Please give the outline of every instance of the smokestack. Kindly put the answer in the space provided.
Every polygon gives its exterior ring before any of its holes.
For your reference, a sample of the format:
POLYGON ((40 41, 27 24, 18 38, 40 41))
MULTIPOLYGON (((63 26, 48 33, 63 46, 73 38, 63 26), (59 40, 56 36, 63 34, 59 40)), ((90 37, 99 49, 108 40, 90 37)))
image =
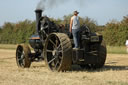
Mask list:
POLYGON ((38 30, 40 29, 39 21, 42 16, 42 10, 41 9, 37 9, 35 10, 36 16, 36 31, 38 34, 38 30))

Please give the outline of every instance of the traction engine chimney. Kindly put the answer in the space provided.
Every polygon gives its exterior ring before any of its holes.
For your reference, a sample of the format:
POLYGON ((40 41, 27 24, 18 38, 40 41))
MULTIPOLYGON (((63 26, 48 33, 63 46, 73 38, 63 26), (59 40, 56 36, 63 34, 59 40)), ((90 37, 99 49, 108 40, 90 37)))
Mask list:
POLYGON ((36 31, 38 34, 38 30, 40 29, 39 21, 42 16, 42 10, 41 9, 37 9, 35 10, 36 16, 36 31))

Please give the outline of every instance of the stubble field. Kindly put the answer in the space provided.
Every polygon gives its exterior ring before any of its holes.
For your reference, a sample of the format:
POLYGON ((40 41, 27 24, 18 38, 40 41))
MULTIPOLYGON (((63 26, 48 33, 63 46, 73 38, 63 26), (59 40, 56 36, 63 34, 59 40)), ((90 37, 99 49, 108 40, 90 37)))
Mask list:
POLYGON ((15 50, 1 49, 0 50, 0 85, 128 85, 128 54, 108 54, 107 56, 107 60, 105 65, 102 69, 92 70, 82 69, 78 66, 72 66, 72 70, 71 71, 63 72, 52 72, 47 69, 44 62, 38 62, 32 63, 31 67, 28 69, 22 69, 17 67, 15 59, 15 50))

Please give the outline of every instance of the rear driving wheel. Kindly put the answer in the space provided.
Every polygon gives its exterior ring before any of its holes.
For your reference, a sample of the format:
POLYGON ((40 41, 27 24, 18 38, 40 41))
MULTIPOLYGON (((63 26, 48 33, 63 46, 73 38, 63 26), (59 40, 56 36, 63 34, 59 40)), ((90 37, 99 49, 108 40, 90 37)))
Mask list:
POLYGON ((28 47, 30 46, 24 45, 18 45, 16 51, 16 60, 18 67, 25 68, 29 68, 31 64, 30 56, 31 52, 30 48, 28 47))
POLYGON ((72 58, 72 46, 69 38, 66 34, 62 33, 53 33, 49 35, 45 43, 44 51, 43 52, 45 61, 47 65, 50 69, 50 70, 55 71, 65 71, 70 69, 72 61, 71 56, 72 58))
POLYGON ((99 45, 98 49, 97 62, 96 64, 92 64, 91 67, 95 69, 96 68, 100 68, 104 66, 106 60, 107 52, 106 45, 104 41, 101 41, 103 42, 99 45))

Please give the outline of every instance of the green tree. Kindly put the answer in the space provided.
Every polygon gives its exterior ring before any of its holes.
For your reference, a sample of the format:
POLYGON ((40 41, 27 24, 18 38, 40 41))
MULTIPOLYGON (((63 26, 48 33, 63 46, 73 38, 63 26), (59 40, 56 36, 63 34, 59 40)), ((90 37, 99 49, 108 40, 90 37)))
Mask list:
POLYGON ((113 46, 117 45, 115 46, 119 45, 117 46, 125 45, 125 42, 128 38, 128 16, 125 16, 121 22, 113 21, 109 23, 106 24, 104 34, 103 32, 104 36, 104 39, 108 45, 113 45, 111 46, 115 45, 113 46))
POLYGON ((23 21, 21 21, 15 24, 13 23, 9 23, 9 22, 4 24, 4 26, 2 28, 2 32, 0 34, 1 42, 0 43, 7 43, 11 44, 22 43, 28 43, 28 39, 29 39, 31 35, 35 33, 35 20, 34 22, 27 20, 23 21))

